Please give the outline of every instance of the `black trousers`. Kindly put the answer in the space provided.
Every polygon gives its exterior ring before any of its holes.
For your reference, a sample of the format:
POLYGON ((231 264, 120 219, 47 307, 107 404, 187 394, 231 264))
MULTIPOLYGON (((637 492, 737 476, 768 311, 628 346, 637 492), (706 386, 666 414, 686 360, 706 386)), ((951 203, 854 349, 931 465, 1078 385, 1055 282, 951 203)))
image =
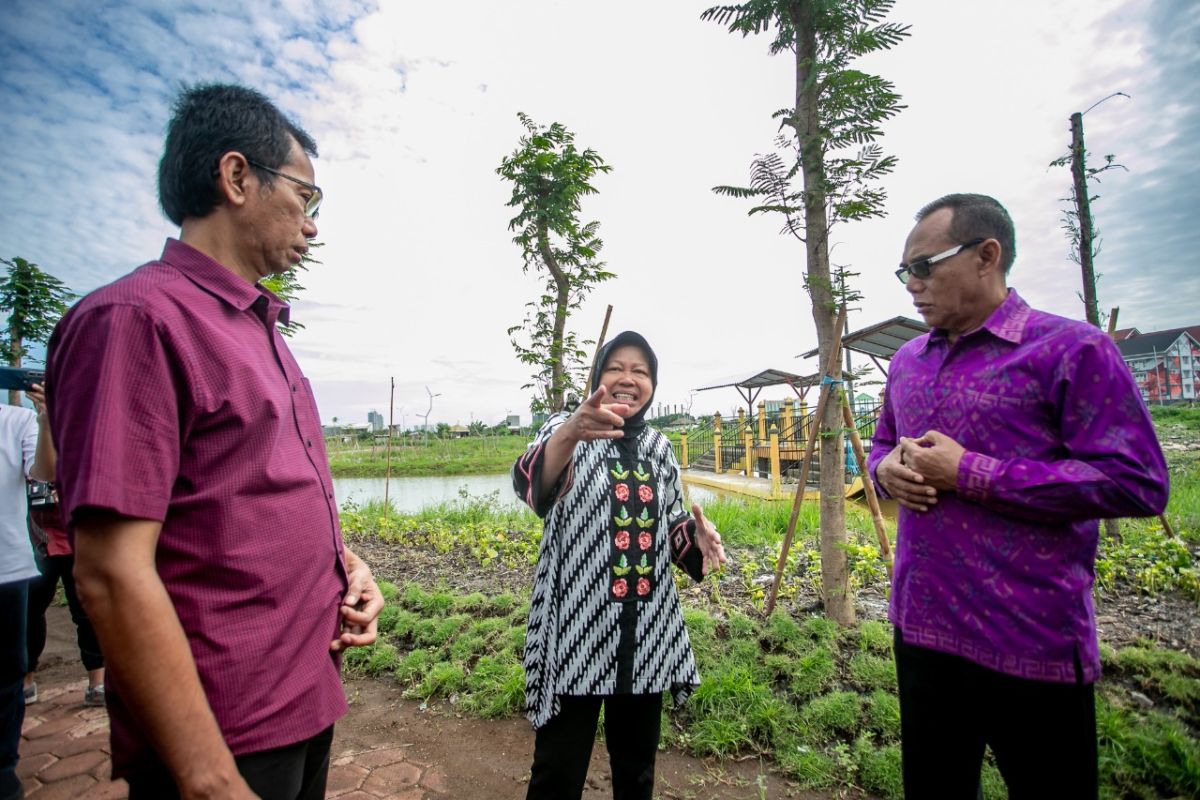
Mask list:
POLYGON ((560 696, 560 712, 536 732, 534 759, 526 800, 570 800, 581 797, 592 752, 601 704, 604 708, 606 741, 611 765, 614 800, 651 800, 653 794, 655 763, 660 732, 662 695, 656 693, 636 695, 580 696, 560 696))
MULTIPOLYGON (((324 800, 330 760, 330 750, 333 734, 333 725, 311 738, 292 745, 235 757, 238 770, 253 792, 263 800, 324 800)), ((126 778, 130 787, 129 800, 178 800, 179 794, 176 785, 165 767, 160 762, 126 778)))
POLYGON ((27 614, 28 580, 0 584, 0 799, 7 800, 22 797, 22 785, 16 775, 22 726, 25 716, 25 708, 22 690, 24 676, 27 670, 25 642, 27 614))
POLYGON ((38 557, 37 562, 42 575, 31 580, 29 587, 27 645, 30 672, 36 671, 40 658, 45 646, 47 633, 46 612, 53 599, 58 582, 62 581, 70 613, 76 629, 78 646, 84 668, 89 671, 102 668, 104 661, 95 632, 78 598, 72 573, 74 560, 73 555, 38 557))
POLYGON ((904 643, 900 629, 895 630, 895 652, 901 715, 901 745, 905 797, 914 800, 926 798, 975 800, 978 790, 985 745, 991 747, 1012 800, 1042 798, 1095 800, 1098 795, 1097 740, 1093 684, 1064 684, 1023 679, 993 671, 960 657, 904 643))

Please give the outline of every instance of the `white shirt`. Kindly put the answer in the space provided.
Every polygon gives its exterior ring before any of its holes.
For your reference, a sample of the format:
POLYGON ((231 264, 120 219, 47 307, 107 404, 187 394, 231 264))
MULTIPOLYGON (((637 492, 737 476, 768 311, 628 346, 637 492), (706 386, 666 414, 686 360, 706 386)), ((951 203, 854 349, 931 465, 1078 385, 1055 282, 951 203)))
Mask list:
POLYGON ((0 584, 35 578, 39 573, 34 561, 33 551, 27 527, 26 481, 33 465, 38 437, 37 416, 31 409, 11 405, 0 405, 0 584))

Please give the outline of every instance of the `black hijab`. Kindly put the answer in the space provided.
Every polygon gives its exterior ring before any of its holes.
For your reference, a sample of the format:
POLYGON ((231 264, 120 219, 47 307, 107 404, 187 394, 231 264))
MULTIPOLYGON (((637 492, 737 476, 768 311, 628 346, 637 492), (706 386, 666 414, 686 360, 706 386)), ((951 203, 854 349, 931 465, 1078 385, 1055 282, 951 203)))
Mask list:
POLYGON ((603 345, 596 360, 596 367, 590 382, 591 392, 595 392, 599 387, 602 373, 607 361, 615 350, 627 346, 634 346, 641 350, 645 356, 649 366, 652 391, 650 396, 635 415, 625 420, 623 430, 625 434, 623 438, 615 441, 630 443, 636 440, 646 426, 645 417, 650 408, 657 385, 658 363, 656 355, 643 336, 633 331, 624 331, 611 339, 603 345))

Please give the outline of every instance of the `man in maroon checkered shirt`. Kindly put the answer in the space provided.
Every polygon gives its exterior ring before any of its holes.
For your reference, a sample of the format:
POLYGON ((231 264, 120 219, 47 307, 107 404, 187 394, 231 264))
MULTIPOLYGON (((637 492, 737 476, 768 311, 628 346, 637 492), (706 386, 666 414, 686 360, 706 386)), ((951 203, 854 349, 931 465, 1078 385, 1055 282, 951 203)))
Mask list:
POLYGON ((288 307, 257 282, 299 264, 317 230, 315 219, 322 195, 313 178, 314 140, 259 93, 242 87, 213 85, 186 89, 177 100, 159 169, 159 203, 182 233, 167 242, 161 257, 83 298, 64 318, 51 341, 47 380, 52 428, 59 451, 60 498, 75 535, 77 587, 105 651, 114 776, 128 779, 131 798, 324 798, 333 723, 347 711, 339 676, 340 650, 373 642, 382 597, 368 567, 343 544, 317 409, 310 387, 276 327, 288 319, 288 307))

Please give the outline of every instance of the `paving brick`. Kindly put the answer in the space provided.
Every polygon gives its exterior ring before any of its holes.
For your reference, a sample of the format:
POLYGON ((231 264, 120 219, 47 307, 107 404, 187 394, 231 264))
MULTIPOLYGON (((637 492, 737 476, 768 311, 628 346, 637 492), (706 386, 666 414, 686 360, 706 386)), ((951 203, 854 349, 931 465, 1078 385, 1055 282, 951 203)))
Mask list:
POLYGON ((49 751, 62 758, 91 750, 108 753, 109 735, 105 733, 94 733, 87 736, 79 737, 68 736, 51 738, 54 747, 49 751))
POLYGON ((35 740, 58 734, 64 733, 79 724, 80 721, 72 717, 68 717, 54 720, 45 721, 27 730, 23 730, 23 736, 28 739, 35 740))
POLYGON ((106 781, 101 782, 86 793, 80 800, 126 800, 128 797, 128 784, 123 780, 115 781, 106 781))
POLYGON ((441 769, 434 767, 427 770, 420 780, 420 784, 430 790, 444 795, 448 793, 445 775, 441 769))
MULTIPOLYGON (((369 794, 360 790, 356 790, 348 794, 340 795, 337 800, 378 800, 376 795, 369 794)), ((328 797, 332 797, 332 795, 327 795, 328 797)))
POLYGON ((106 762, 108 758, 103 752, 91 750, 70 756, 46 767, 38 773, 39 779, 48 784, 83 775, 90 775, 91 771, 97 766, 106 762))
POLYGON ((108 716, 107 709, 103 707, 84 707, 76 712, 79 719, 88 720, 103 719, 107 720, 108 716))
POLYGON ((381 796, 387 796, 402 789, 417 784, 421 776, 420 770, 405 761, 374 769, 362 785, 363 790, 381 796))
POLYGON ((406 760, 407 753, 405 748, 383 748, 364 752, 354 757, 354 763, 368 769, 386 766, 406 760))
POLYGON ((20 757, 24 758, 53 751, 60 742, 60 738, 50 737, 36 740, 23 739, 20 743, 20 757))
POLYGON ((101 718, 90 720, 77 720, 78 724, 76 728, 72 729, 68 734, 73 737, 84 737, 99 733, 105 735, 109 732, 110 728, 107 718, 101 718))
POLYGON ((26 790, 26 796, 32 800, 77 800, 87 794, 90 789, 96 785, 96 781, 88 775, 78 775, 68 779, 43 785, 35 791, 26 790))
POLYGON ((327 797, 334 798, 360 788, 369 774, 369 770, 353 764, 334 766, 329 771, 327 783, 327 797))
POLYGON ((42 724, 45 720, 44 718, 36 715, 30 715, 27 711, 22 723, 22 735, 24 736, 26 732, 42 724))
POLYGON ((397 793, 382 796, 384 800, 424 800, 425 795, 420 787, 413 787, 397 793))
POLYGON ((26 757, 23 753, 16 767, 16 774, 19 779, 24 780, 34 777, 40 770, 58 761, 57 757, 50 753, 43 753, 26 757))

